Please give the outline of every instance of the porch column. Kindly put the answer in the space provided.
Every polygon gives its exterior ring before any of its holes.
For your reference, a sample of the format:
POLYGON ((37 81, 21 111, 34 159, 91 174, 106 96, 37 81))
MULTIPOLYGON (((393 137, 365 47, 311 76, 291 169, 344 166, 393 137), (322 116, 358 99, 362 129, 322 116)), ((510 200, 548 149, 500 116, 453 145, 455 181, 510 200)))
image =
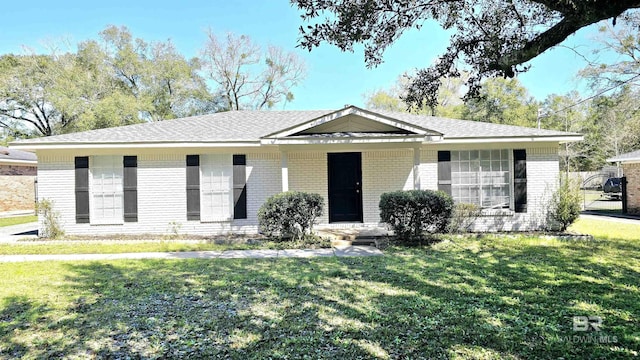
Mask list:
POLYGON ((414 147, 413 150, 414 155, 413 168, 413 175, 414 189, 418 191, 421 187, 420 180, 420 171, 419 171, 421 160, 421 148, 419 147, 414 147))
POLYGON ((285 192, 289 190, 288 165, 288 153, 282 150, 281 155, 281 171, 282 187, 282 191, 285 192))

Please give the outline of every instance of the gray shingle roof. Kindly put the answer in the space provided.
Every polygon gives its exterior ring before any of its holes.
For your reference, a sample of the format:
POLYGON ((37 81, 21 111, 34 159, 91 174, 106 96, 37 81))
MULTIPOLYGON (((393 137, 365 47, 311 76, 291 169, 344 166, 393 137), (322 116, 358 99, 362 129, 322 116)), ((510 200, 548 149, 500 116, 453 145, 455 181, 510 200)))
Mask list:
POLYGON ((536 137, 555 136, 580 135, 576 133, 569 133, 560 131, 540 129, 490 123, 486 122, 463 120, 395 112, 382 110, 375 112, 388 117, 392 117, 405 122, 414 124, 444 134, 444 138, 482 138, 505 137, 520 137, 527 136, 536 137))
POLYGON ((28 162, 33 161, 37 161, 37 157, 34 153, 22 151, 5 147, 0 146, 0 161, 4 160, 15 161, 24 161, 28 162))
POLYGON ((640 150, 635 151, 619 155, 618 156, 607 159, 608 162, 621 162, 636 161, 640 161, 640 150))
MULTIPOLYGON (((228 142, 257 141, 269 134, 333 113, 336 110, 314 110, 310 111, 231 111, 158 122, 140 124, 30 139, 17 142, 14 144, 34 144, 97 143, 145 143, 168 142, 228 142)), ((444 138, 476 138, 515 137, 527 136, 534 137, 578 135, 580 134, 503 125, 472 121, 459 120, 387 111, 375 111, 375 113, 444 134, 444 138)))

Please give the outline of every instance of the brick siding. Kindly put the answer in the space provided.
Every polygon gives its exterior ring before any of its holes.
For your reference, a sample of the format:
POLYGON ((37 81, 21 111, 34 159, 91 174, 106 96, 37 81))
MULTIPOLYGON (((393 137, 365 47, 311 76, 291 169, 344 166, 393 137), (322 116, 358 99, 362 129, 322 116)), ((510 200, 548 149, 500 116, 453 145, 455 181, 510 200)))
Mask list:
POLYGON ((11 165, 0 165, 0 175, 14 175, 35 176, 37 173, 37 166, 11 165))
POLYGON ((0 212, 24 210, 34 210, 35 200, 35 176, 14 176, 0 175, 0 212))
POLYGON ((627 207, 628 213, 633 214, 640 214, 640 163, 625 163, 627 164, 622 164, 624 176, 627 178, 627 207))
MULTIPOLYGON (((83 155, 64 151, 39 153, 39 167, 38 171, 39 199, 47 198, 53 200, 55 208, 61 212, 62 225, 68 234, 147 233, 161 234, 170 232, 171 223, 180 223, 180 233, 203 234, 236 233, 255 233, 257 229, 257 211, 267 197, 280 192, 282 188, 280 151, 258 151, 252 149, 247 151, 247 219, 210 223, 186 220, 186 185, 185 156, 197 152, 182 149, 169 153, 164 153, 160 150, 141 150, 138 154, 129 152, 119 155, 138 155, 138 222, 113 225, 75 224, 74 157, 83 155)), ((557 185, 558 171, 557 146, 527 148, 527 180, 528 212, 520 215, 507 210, 496 216, 484 216, 477 222, 476 230, 491 231, 524 230, 538 229, 543 226, 546 215, 546 201, 557 185)), ((362 149, 362 167, 363 215, 364 225, 377 225, 379 221, 379 199, 382 192, 413 189, 414 149, 396 149, 372 150, 362 149)), ((288 156, 289 190, 320 193, 325 199, 325 212, 319 223, 328 224, 328 206, 327 151, 289 151, 288 156)), ((437 190, 437 153, 442 147, 431 146, 422 148, 418 168, 421 188, 437 190)), ((331 224, 338 227, 358 225, 331 224)), ((457 150, 452 145, 446 150, 457 150)), ((236 149, 235 154, 246 153, 236 149)))

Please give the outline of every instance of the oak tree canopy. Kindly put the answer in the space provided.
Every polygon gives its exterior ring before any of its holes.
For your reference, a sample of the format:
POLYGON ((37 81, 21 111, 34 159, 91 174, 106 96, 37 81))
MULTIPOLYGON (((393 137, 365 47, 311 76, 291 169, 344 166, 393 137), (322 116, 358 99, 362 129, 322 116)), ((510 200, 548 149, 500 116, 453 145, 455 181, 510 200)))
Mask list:
POLYGON ((300 27, 301 37, 299 46, 311 50, 324 42, 337 46, 343 51, 352 51, 355 44, 364 44, 365 63, 371 68, 382 62, 384 50, 395 41, 406 29, 419 28, 427 21, 437 21, 443 29, 452 30, 449 46, 436 63, 417 72, 413 78, 403 99, 410 106, 435 106, 441 78, 456 77, 464 70, 470 72, 467 97, 477 97, 482 78, 501 76, 509 79, 528 69, 527 62, 564 41, 567 37, 580 29, 603 20, 610 20, 614 25, 617 18, 628 10, 640 7, 640 0, 412 0, 291 0, 302 12, 302 20, 310 24, 300 27))

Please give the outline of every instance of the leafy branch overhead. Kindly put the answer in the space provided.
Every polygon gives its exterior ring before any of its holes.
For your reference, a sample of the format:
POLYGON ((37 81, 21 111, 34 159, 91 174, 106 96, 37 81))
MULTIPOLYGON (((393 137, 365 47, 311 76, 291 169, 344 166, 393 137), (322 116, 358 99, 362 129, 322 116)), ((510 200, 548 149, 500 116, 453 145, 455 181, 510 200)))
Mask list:
POLYGON ((547 50, 561 43, 570 35, 582 28, 602 20, 613 19, 613 24, 626 10, 640 7, 640 0, 564 0, 558 1, 538 0, 291 0, 303 13, 301 18, 311 24, 300 27, 301 37, 300 46, 310 50, 325 42, 336 46, 344 51, 352 51, 356 44, 364 45, 365 63, 370 67, 380 64, 385 50, 405 31, 412 28, 421 28, 424 23, 431 20, 438 22, 443 28, 452 32, 449 46, 435 64, 418 71, 412 80, 404 99, 409 106, 436 106, 440 78, 455 77, 463 70, 470 70, 470 76, 467 82, 469 90, 468 97, 477 97, 482 78, 500 76, 511 78, 528 69, 526 63, 547 50), (460 67, 461 62, 469 67, 460 67))

